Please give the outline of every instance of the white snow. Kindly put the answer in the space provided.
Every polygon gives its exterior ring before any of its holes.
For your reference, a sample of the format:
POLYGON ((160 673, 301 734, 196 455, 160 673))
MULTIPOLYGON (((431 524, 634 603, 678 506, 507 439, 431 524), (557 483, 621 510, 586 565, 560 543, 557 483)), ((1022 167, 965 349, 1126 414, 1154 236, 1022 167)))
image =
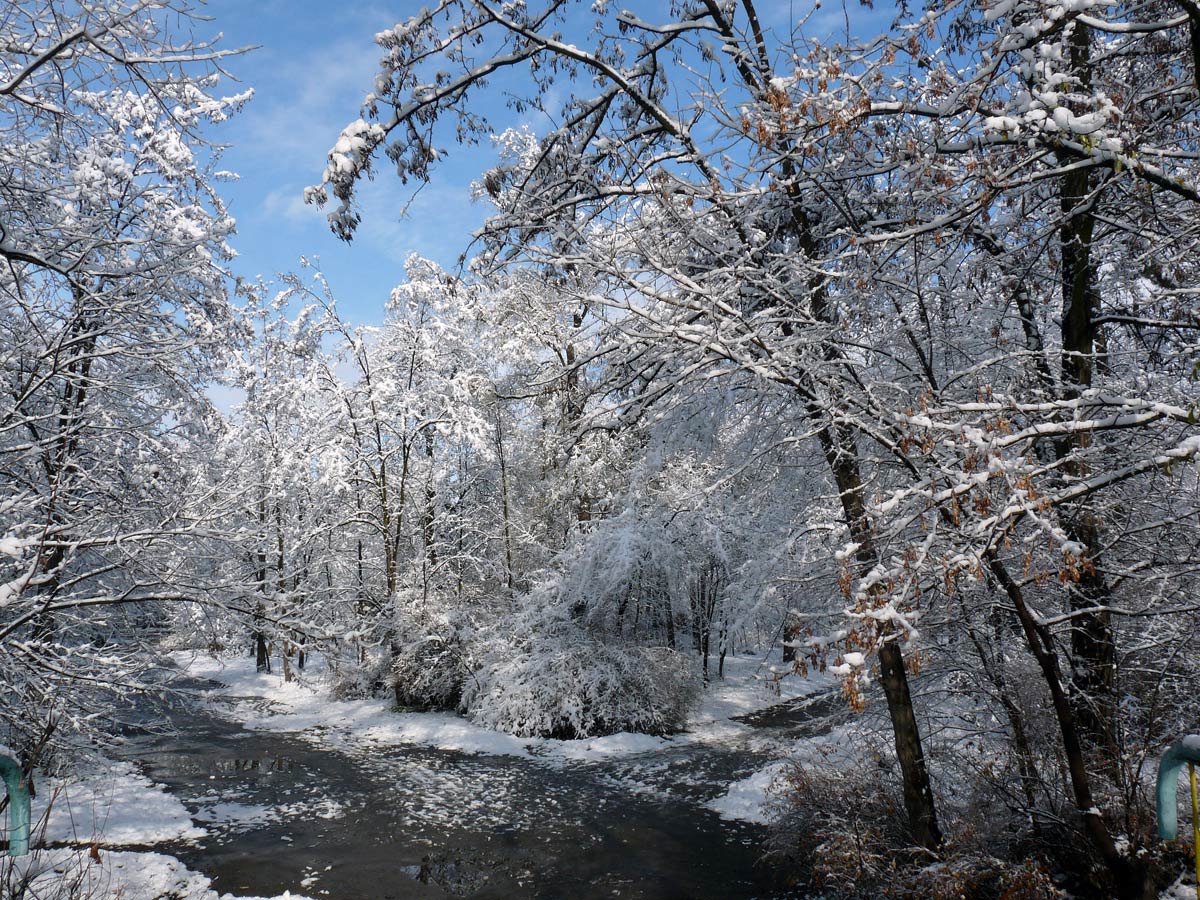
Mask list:
MULTIPOLYGON (((193 840, 207 833, 195 825, 181 802, 125 762, 101 761, 78 776, 68 779, 43 778, 36 782, 37 796, 33 802, 34 842, 71 845, 34 850, 25 857, 0 857, 0 884, 14 883, 19 874, 30 874, 29 896, 50 898, 65 897, 114 898, 122 900, 236 900, 231 894, 217 894, 207 876, 191 871, 174 857, 154 852, 109 849, 115 846, 150 845, 166 841, 193 840)), ((217 822, 239 815, 244 819, 257 811, 231 803, 210 807, 208 821, 217 822)), ((273 900, 309 900, 301 896, 286 892, 273 900)))
MULTIPOLYGON (((61 897, 118 898, 122 900, 161 900, 168 897, 174 900, 234 900, 234 894, 220 894, 212 888, 210 879, 185 867, 179 860, 160 853, 98 850, 94 856, 89 849, 60 848, 36 851, 27 857, 0 859, 0 879, 4 878, 12 867, 34 875, 27 894, 32 897, 61 897)), ((286 892, 271 900, 309 900, 301 895, 286 892)), ((239 900, 263 900, 263 898, 239 898, 239 900)))
POLYGON ((726 794, 708 803, 708 807, 726 819, 762 823, 766 823, 770 821, 767 811, 771 787, 787 765, 787 761, 779 761, 768 766, 745 779, 732 784, 726 794))
POLYGON ((33 835, 36 839, 51 843, 67 842, 98 843, 108 846, 147 845, 163 841, 196 839, 205 835, 205 831, 195 826, 182 803, 149 780, 128 763, 109 762, 104 767, 72 779, 47 779, 35 782, 37 794, 32 803, 33 835))
POLYGON ((248 828, 273 821, 278 818, 278 811, 273 807, 255 804, 245 804, 234 801, 221 801, 200 808, 196 814, 196 819, 202 822, 244 828, 248 828))
POLYGON ((772 671, 757 657, 727 657, 725 679, 713 679, 686 733, 665 738, 624 732, 604 737, 569 740, 516 737, 479 726, 456 714, 447 712, 396 712, 388 700, 330 700, 319 680, 285 682, 279 672, 257 674, 252 658, 240 656, 222 659, 186 651, 174 654, 175 661, 191 675, 217 681, 229 689, 219 693, 238 701, 231 715, 249 730, 298 733, 310 741, 342 748, 369 743, 380 745, 414 745, 467 753, 531 758, 550 765, 628 757, 679 744, 715 742, 751 729, 730 719, 786 700, 827 689, 835 683, 826 675, 804 679, 789 675, 773 687, 772 671))
POLYGON ((1160 894, 1159 900, 1195 900, 1197 893, 1196 883, 1193 876, 1190 872, 1179 876, 1175 882, 1160 894))

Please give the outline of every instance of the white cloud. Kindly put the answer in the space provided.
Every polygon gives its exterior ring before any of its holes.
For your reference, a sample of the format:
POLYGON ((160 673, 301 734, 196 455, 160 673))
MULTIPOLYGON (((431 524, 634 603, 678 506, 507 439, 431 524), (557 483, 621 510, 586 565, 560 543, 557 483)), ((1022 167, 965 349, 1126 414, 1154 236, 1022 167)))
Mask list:
POLYGON ((311 205, 304 202, 302 186, 289 185, 275 188, 267 192, 262 201, 260 211, 265 218, 272 220, 282 220, 291 224, 304 224, 323 221, 325 216, 322 211, 311 205))
POLYGON ((364 27, 363 39, 344 37, 313 53, 290 53, 280 50, 268 51, 271 78, 259 87, 256 101, 248 106, 242 118, 247 134, 240 149, 275 163, 298 163, 318 178, 326 156, 347 121, 352 120, 378 68, 378 56, 370 40, 371 31, 364 27))
POLYGON ((471 202, 469 180, 451 180, 449 171, 442 171, 439 177, 413 194, 414 187, 401 185, 396 178, 384 178, 361 186, 360 192, 363 220, 357 240, 401 265, 412 251, 450 266, 467 246, 471 234, 482 222, 485 209, 471 202))

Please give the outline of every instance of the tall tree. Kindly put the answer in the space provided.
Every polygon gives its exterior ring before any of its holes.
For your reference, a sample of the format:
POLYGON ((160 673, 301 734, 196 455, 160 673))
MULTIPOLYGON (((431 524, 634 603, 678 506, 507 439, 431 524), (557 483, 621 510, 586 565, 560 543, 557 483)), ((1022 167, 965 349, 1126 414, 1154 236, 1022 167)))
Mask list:
POLYGON ((234 226, 215 190, 216 153, 198 134, 203 124, 221 121, 249 95, 216 95, 221 61, 231 53, 184 36, 192 11, 188 4, 143 1, 104 6, 59 2, 7 5, 0 61, 0 376, 7 402, 0 410, 0 525, 4 554, 0 567, 0 667, 11 690, 0 703, 0 717, 29 764, 56 725, 86 727, 93 715, 76 713, 77 692, 118 683, 136 669, 135 631, 156 620, 146 603, 201 597, 196 574, 176 549, 196 534, 205 511, 191 505, 194 455, 218 430, 202 388, 238 328, 227 301, 223 263, 233 255, 225 242, 234 226))

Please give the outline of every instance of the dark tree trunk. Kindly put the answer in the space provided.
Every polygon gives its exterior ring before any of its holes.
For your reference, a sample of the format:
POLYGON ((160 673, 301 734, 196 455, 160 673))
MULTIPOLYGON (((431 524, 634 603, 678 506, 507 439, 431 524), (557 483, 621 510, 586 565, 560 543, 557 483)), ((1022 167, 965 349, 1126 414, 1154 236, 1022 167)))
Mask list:
POLYGON ((902 653, 895 640, 888 640, 879 649, 881 680, 892 720, 896 752, 903 772, 903 794, 910 827, 917 845, 934 850, 941 844, 942 837, 936 817, 931 786, 924 758, 922 745, 908 684, 902 653))
POLYGON ((1013 604, 1029 649, 1036 660, 1051 694, 1053 711, 1060 731, 1072 794, 1085 834, 1104 862, 1112 877, 1119 900, 1152 900, 1157 895, 1147 861, 1124 855, 1118 848, 1101 813, 1095 803, 1085 755, 1083 735, 1075 717, 1074 706, 1065 689, 1053 636, 1045 625, 1039 622, 1025 602, 1022 589, 1012 578, 993 550, 987 557, 989 568, 1013 604))
MULTIPOLYGON (((270 672, 271 668, 269 650, 264 629, 265 613, 264 600, 260 598, 255 607, 255 637, 256 671, 261 672, 270 672)), ((268 564, 265 543, 260 543, 256 556, 258 585, 261 597, 265 597, 267 593, 268 564)), ((265 494, 260 494, 258 505, 258 519, 263 531, 259 541, 266 542, 267 512, 265 494)))
MULTIPOLYGON (((1091 503, 1086 502, 1062 513, 1063 527, 1070 539, 1084 547, 1077 580, 1068 583, 1069 607, 1074 614, 1071 633, 1072 664, 1072 698, 1077 722, 1086 743, 1115 755, 1115 678, 1116 646, 1110 615, 1104 608, 1111 603, 1111 589, 1101 570, 1101 538, 1091 503)), ((1060 232, 1062 315, 1062 373, 1065 397, 1072 400, 1092 386, 1100 339, 1096 320, 1099 302, 1092 248, 1097 187, 1088 169, 1076 169, 1063 177, 1060 201, 1063 220, 1060 232)), ((1090 28, 1076 20, 1070 42, 1071 69, 1087 81, 1090 55, 1090 28)), ((1060 458, 1087 448, 1091 438, 1085 434, 1060 442, 1060 458)), ((1087 477, 1086 467, 1077 461, 1067 467, 1073 478, 1087 477)))
MULTIPOLYGON (((926 849, 935 850, 941 845, 942 837, 937 819, 931 782, 924 757, 921 737, 907 678, 902 650, 897 642, 899 637, 889 625, 881 628, 880 662, 882 683, 889 713, 902 780, 902 788, 910 830, 915 842, 926 849)), ((857 544, 856 559, 864 572, 874 566, 878 560, 863 498, 863 485, 858 463, 857 449, 851 435, 838 431, 831 423, 819 435, 825 457, 833 475, 852 540, 857 544)))
POLYGON ((436 494, 434 486, 434 445, 433 428, 425 428, 424 436, 425 454, 430 466, 430 471, 426 482, 424 502, 422 513, 422 537, 425 549, 428 566, 431 574, 436 569, 438 560, 435 536, 436 510, 436 494))
MULTIPOLYGON (((574 338, 578 335, 587 314, 587 306, 574 311, 572 322, 574 331, 564 350, 566 366, 564 393, 564 430, 572 448, 577 437, 574 433, 582 419, 585 405, 585 398, 574 338)), ((591 499, 587 491, 587 486, 579 480, 576 491, 576 520, 581 527, 586 526, 592 519, 591 499)))
POLYGON ((728 650, 728 624, 723 617, 719 637, 719 649, 718 676, 719 680, 724 678, 724 669, 725 661, 728 650))
POLYGON ((260 630, 255 632, 255 641, 256 671, 262 673, 271 671, 271 664, 268 644, 264 632, 260 630))

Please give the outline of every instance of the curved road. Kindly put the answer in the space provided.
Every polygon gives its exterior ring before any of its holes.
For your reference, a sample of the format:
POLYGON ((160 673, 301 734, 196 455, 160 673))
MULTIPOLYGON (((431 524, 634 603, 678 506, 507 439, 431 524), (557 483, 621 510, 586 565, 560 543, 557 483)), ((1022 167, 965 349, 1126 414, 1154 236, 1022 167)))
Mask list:
POLYGON ((772 737, 799 736, 817 723, 812 705, 781 707, 747 722, 763 727, 727 745, 696 744, 602 762, 573 763, 502 756, 481 756, 428 748, 360 746, 343 752, 299 735, 247 730, 195 704, 166 711, 170 727, 164 733, 131 735, 125 753, 179 798, 210 833, 202 842, 161 848, 208 875, 222 893, 273 895, 288 889, 314 897, 359 900, 442 897, 493 898, 629 898, 729 900, 783 896, 757 864, 761 827, 723 820, 702 805, 774 758, 772 737))

